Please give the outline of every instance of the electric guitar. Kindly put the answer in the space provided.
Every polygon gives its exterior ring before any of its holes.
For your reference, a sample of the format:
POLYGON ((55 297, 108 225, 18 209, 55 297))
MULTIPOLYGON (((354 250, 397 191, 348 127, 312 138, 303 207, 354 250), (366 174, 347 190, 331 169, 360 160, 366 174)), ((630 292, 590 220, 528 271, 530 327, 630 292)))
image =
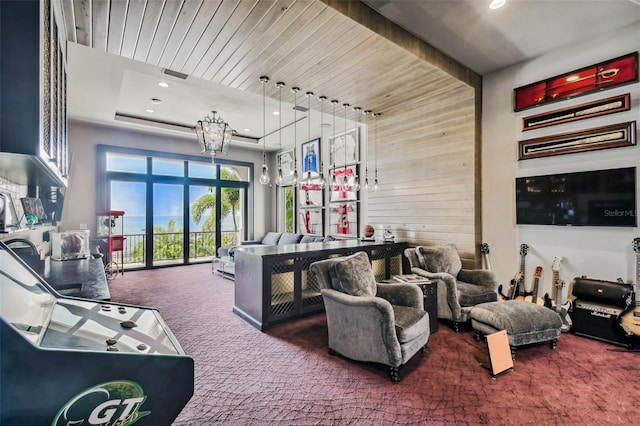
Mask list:
POLYGON ((636 276, 635 283, 633 287, 633 290, 635 302, 625 312, 621 314, 620 321, 620 325, 627 336, 640 337, 640 301, 638 298, 638 286, 640 283, 640 238, 635 238, 633 241, 633 248, 636 255, 636 276))
POLYGON ((526 301, 535 303, 539 305, 544 305, 544 300, 540 297, 538 297, 539 282, 541 277, 543 268, 541 266, 537 266, 535 270, 533 283, 532 288, 531 296, 527 296, 523 299, 526 301))
POLYGON ((480 250, 482 254, 483 266, 485 270, 487 270, 491 271, 491 265, 490 261, 489 256, 490 251, 489 246, 487 243, 481 243, 480 250))
POLYGON ((524 281, 525 275, 525 258, 528 252, 528 244, 521 244, 520 249, 520 268, 519 270, 511 281, 509 291, 506 295, 502 293, 502 285, 499 285, 498 290, 499 295, 505 300, 510 300, 515 298, 520 295, 525 296, 524 281))
POLYGON ((566 283, 559 277, 560 265, 562 261, 562 257, 555 257, 552 265, 553 277, 553 284, 555 288, 555 309, 562 321, 561 332, 568 332, 571 328, 572 322, 568 312, 571 303, 570 301, 564 302, 564 294, 563 290, 566 283))

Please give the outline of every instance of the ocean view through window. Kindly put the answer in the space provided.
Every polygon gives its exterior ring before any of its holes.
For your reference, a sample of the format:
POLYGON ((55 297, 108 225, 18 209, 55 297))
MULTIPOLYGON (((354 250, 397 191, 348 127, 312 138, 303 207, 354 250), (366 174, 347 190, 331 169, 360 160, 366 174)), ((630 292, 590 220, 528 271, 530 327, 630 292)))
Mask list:
POLYGON ((208 158, 153 152, 101 145, 98 152, 99 182, 105 182, 98 190, 98 208, 125 210, 123 235, 125 236, 124 262, 127 269, 194 263, 210 261, 220 246, 236 244, 247 237, 247 208, 250 191, 249 179, 252 174, 252 164, 221 160, 218 164, 212 164, 208 158))

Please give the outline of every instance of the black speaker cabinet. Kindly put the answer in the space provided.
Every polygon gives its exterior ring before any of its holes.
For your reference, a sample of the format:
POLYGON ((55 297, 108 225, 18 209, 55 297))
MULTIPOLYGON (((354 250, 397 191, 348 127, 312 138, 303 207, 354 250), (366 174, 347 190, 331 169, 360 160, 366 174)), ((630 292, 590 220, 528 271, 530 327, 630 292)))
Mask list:
POLYGON ((619 325, 619 316, 624 310, 624 308, 575 299, 573 310, 571 314, 573 325, 571 330, 574 334, 595 339, 613 344, 627 347, 629 343, 624 336, 624 333, 619 325))

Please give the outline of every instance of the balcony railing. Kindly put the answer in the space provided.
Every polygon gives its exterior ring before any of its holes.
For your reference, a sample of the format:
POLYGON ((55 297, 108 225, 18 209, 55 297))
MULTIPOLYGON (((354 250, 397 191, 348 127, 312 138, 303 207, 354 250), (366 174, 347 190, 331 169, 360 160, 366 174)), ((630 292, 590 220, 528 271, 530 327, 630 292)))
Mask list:
MULTIPOLYGON (((182 260, 184 256, 184 236, 182 232, 177 232, 173 233, 154 233, 153 238, 154 252, 153 261, 171 261, 182 260)), ((189 251, 191 259, 203 259, 215 256, 216 245, 215 232, 189 232, 189 251)), ((128 234, 124 235, 123 257, 125 265, 130 264, 144 264, 146 255, 146 234, 140 233, 138 234, 128 234)), ((241 232, 229 231, 222 231, 221 240, 221 246, 229 246, 237 244, 237 236, 241 232)), ((119 253, 114 255, 114 260, 119 261, 119 253)))

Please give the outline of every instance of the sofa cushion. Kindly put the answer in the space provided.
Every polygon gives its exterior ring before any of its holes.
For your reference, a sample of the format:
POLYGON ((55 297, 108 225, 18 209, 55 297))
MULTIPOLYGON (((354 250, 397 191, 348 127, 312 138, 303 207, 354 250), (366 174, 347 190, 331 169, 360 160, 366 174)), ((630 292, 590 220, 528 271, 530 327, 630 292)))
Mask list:
POLYGON ((313 235, 303 235, 300 241, 300 243, 323 242, 324 238, 323 236, 313 235))
POLYGON ((261 242, 264 245, 277 245, 282 235, 282 233, 274 232, 267 232, 267 233, 264 237, 261 242))
POLYGON ((334 259, 329 268, 329 272, 333 288, 338 291, 354 296, 368 296, 372 297, 376 295, 377 287, 368 256, 365 252, 359 252, 352 255, 334 259))
POLYGON ((420 267, 425 270, 432 273, 445 272, 457 277, 462 267, 461 259, 454 244, 444 244, 446 245, 434 246, 420 246, 415 249, 420 263, 420 267))
POLYGON ((324 237, 323 241, 326 242, 336 241, 336 238, 330 235, 326 235, 328 236, 324 237))
POLYGON ((277 244, 278 245, 295 244, 299 243, 302 238, 302 234, 297 234, 289 233, 285 232, 284 234, 283 232, 277 244))

